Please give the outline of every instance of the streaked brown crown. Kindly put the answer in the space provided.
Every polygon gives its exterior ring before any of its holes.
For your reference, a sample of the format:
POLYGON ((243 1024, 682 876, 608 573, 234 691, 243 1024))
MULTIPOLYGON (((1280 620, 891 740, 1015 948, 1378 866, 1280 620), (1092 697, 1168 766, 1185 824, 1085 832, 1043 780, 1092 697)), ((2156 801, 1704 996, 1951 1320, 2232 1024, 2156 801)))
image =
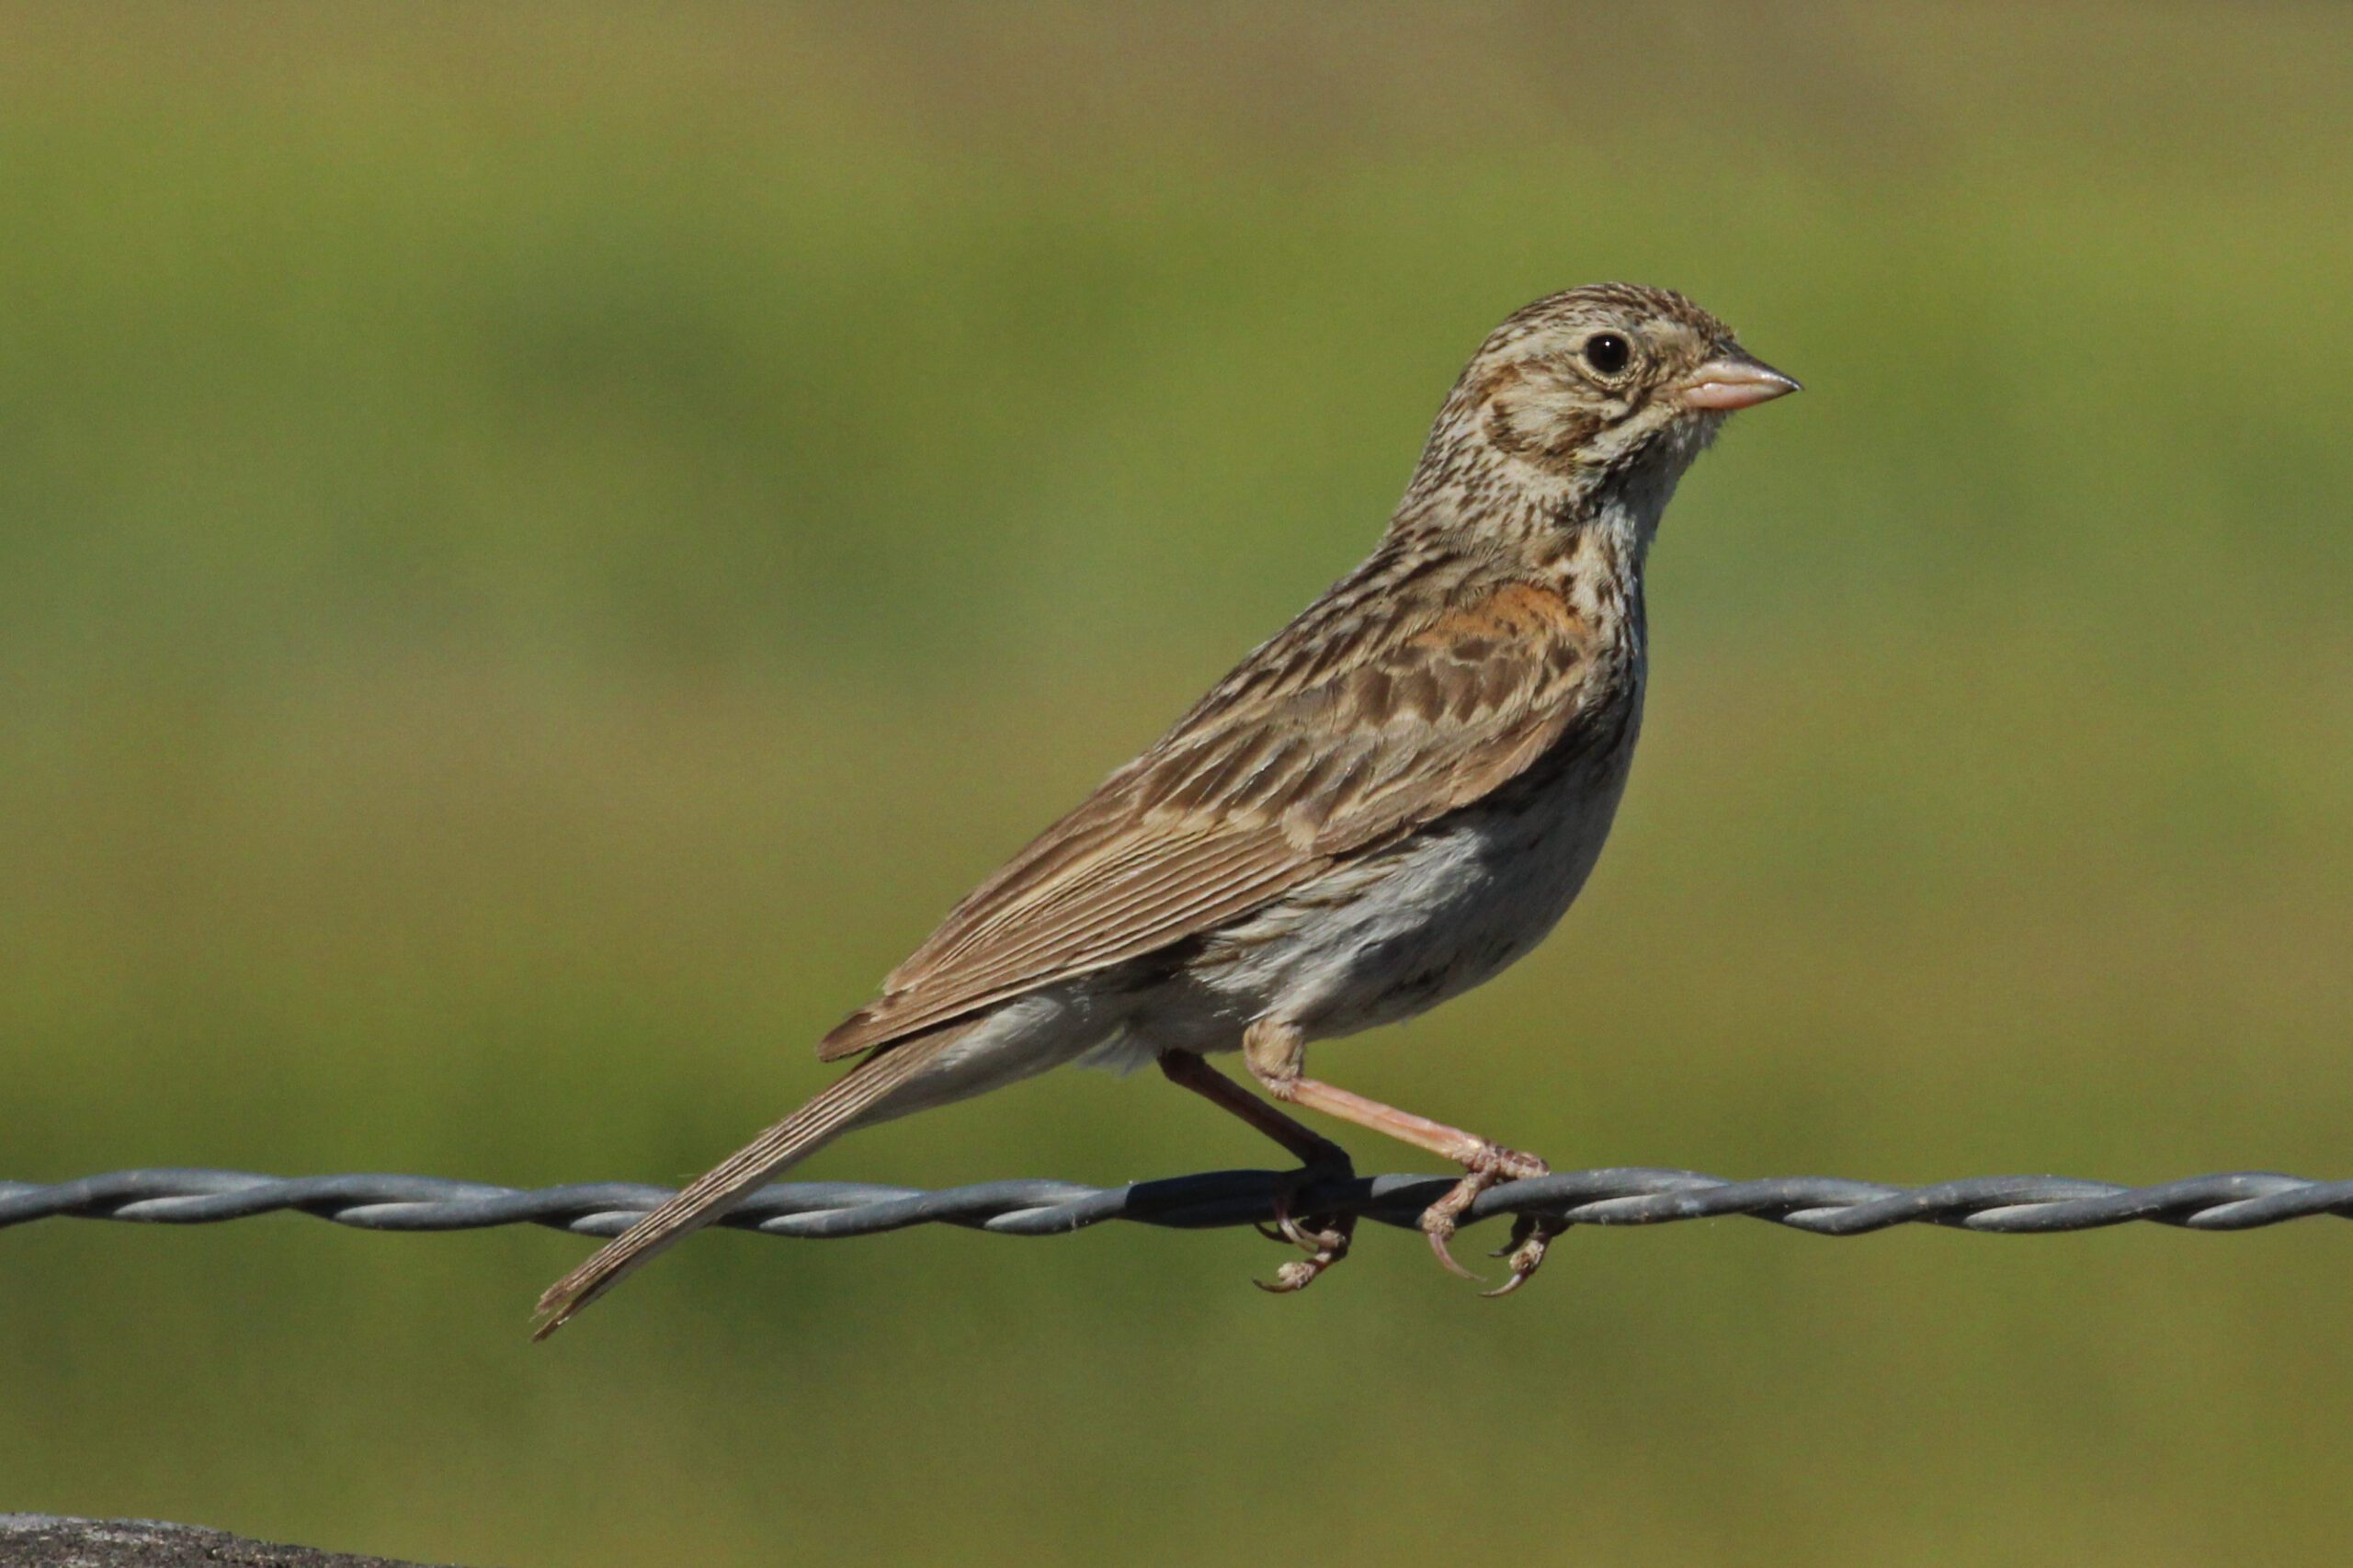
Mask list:
POLYGON ((1722 415, 1687 406, 1677 394, 1704 366, 1730 361, 1755 366, 1724 323, 1678 292, 1643 286, 1604 282, 1568 290, 1518 310, 1493 331, 1472 357, 1442 406, 1396 521, 1401 528, 1447 527, 1472 519, 1489 533, 1524 534, 1589 501, 1607 485, 1653 480, 1669 484, 1712 437, 1722 415))

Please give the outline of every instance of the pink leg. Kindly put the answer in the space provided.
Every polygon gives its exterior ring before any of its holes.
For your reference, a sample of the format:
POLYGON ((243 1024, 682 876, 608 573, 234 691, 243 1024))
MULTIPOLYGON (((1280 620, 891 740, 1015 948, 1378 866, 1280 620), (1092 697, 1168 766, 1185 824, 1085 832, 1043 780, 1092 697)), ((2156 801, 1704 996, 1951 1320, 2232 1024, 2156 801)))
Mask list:
POLYGON ((1252 1094, 1211 1066, 1204 1057, 1188 1051, 1167 1051, 1156 1058, 1163 1074, 1172 1082, 1202 1096, 1281 1145, 1308 1166, 1349 1165, 1348 1156, 1337 1144, 1252 1094))
MULTIPOLYGON (((1420 1223, 1442 1266, 1465 1278, 1476 1278, 1454 1260, 1447 1244, 1461 1216, 1483 1191, 1501 1182, 1546 1175, 1550 1168, 1540 1158, 1501 1146, 1456 1128, 1413 1114, 1302 1074, 1305 1043, 1294 1028, 1263 1019, 1245 1034, 1245 1059, 1253 1074, 1275 1098, 1330 1114, 1388 1135, 1463 1165, 1466 1173, 1452 1189, 1423 1213, 1420 1223)), ((1501 1295, 1517 1289, 1540 1264, 1551 1234, 1540 1221, 1516 1226, 1511 1251, 1513 1272, 1509 1281, 1491 1294, 1501 1295)))
POLYGON ((1192 1052, 1169 1051, 1156 1059, 1168 1080, 1200 1095, 1249 1124, 1292 1153, 1305 1167, 1277 1193, 1275 1232, 1260 1227, 1271 1239, 1288 1240, 1310 1255, 1307 1259, 1284 1263, 1272 1284, 1261 1283, 1261 1288, 1281 1294, 1302 1289, 1347 1255, 1354 1228, 1354 1215, 1311 1217, 1303 1223, 1290 1212, 1296 1187, 1323 1172, 1352 1172, 1347 1151, 1214 1070, 1204 1058, 1192 1052))

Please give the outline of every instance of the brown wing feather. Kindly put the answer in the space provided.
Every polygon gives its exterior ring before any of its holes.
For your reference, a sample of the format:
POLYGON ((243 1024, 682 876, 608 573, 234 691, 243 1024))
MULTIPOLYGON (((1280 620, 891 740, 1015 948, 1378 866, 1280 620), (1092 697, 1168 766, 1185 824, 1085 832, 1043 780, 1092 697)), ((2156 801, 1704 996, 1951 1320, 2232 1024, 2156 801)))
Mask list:
POLYGON ((1120 770, 955 908, 936 933, 886 980, 881 997, 828 1034, 818 1051, 826 1061, 871 1048, 1040 987, 1143 955, 1258 909, 1334 865, 1483 796, 1516 776, 1551 746, 1580 708, 1588 674, 1585 626, 1552 588, 1519 580, 1432 581, 1427 562, 1376 559, 1255 653, 1142 757, 1120 770))

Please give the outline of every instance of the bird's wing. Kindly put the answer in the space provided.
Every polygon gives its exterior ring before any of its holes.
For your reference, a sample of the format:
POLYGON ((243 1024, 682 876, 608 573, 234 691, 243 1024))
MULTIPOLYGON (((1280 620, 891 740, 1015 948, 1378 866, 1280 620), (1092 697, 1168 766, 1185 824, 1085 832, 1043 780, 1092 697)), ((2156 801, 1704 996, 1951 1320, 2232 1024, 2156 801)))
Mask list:
POLYGON ((1555 590, 1530 582, 1485 580, 1406 594, 1358 573, 1242 665, 1154 747, 1112 777, 954 909, 936 933, 886 980, 881 996, 825 1036, 818 1053, 828 1060, 888 1043, 1038 988, 1112 965, 1213 928, 1269 903, 1345 858, 1382 845, 1506 783, 1552 745, 1586 706, 1591 640, 1585 623, 1555 590))

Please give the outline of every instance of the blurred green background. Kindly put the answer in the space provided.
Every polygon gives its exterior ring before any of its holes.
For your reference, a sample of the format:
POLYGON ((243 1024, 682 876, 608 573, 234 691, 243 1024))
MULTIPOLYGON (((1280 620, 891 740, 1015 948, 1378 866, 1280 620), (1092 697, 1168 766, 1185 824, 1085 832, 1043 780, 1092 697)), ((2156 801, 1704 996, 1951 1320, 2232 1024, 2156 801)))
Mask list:
MULTIPOLYGON (((824 1080, 808 1048, 974 881, 1370 547, 1460 361, 1506 311, 1565 283, 1615 276, 1685 288, 1810 391, 1742 420, 1686 485, 1653 560, 1654 705, 1617 842, 1560 936, 1502 981, 1415 1024, 1321 1050, 1328 1076, 1577 1164, 1918 1180, 2028 1169, 2139 1181, 2240 1166, 2344 1176, 2353 1106, 2353 13, 2337 6, 1394 8, 9 6, 0 10, 0 1176, 40 1180, 142 1164, 428 1172, 515 1183, 690 1175, 824 1080)), ((1591 1564, 2326 1563, 2344 1560, 2348 1240, 2325 1222, 2230 1238, 2146 1228, 2032 1241, 1912 1231, 1832 1244, 1742 1221, 1570 1237, 1536 1289, 1490 1305, 1388 1231, 1304 1298, 1250 1290, 1282 1255, 1251 1236, 1108 1230, 1045 1244, 930 1232, 824 1246, 703 1237, 543 1349, 523 1341, 529 1302, 585 1244, 549 1232, 377 1237, 291 1218, 182 1232, 55 1222, 0 1235, 0 1508, 173 1517, 345 1548, 483 1564, 1417 1562, 1463 1554, 1591 1564)), ((1155 1081, 1070 1074, 851 1141, 808 1174, 930 1184, 1026 1174, 1108 1181, 1266 1160, 1247 1131, 1155 1081)), ((1358 1138, 1366 1170, 1415 1163, 1358 1138)))

